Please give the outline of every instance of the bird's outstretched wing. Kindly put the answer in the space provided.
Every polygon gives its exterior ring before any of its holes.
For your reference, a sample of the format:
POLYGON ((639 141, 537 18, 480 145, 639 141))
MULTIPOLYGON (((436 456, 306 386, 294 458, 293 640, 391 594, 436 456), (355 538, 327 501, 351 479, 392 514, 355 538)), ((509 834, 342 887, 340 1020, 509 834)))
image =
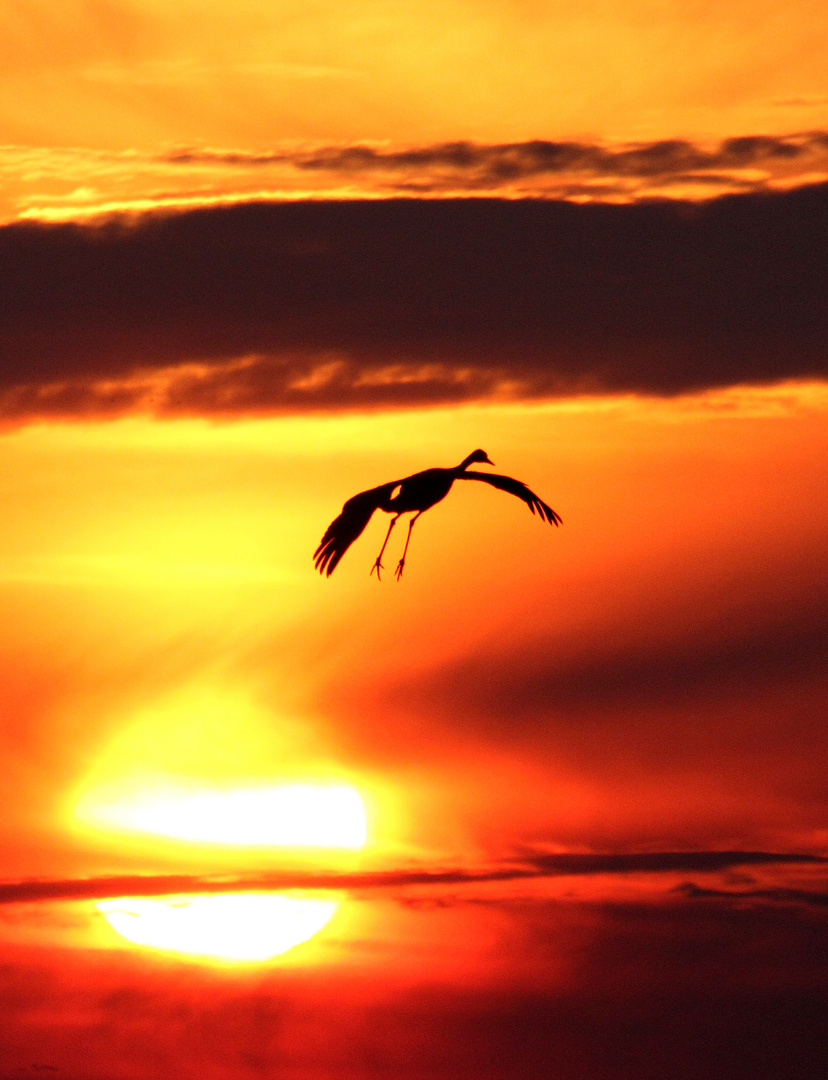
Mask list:
POLYGON ((363 532, 375 510, 389 497, 398 482, 393 482, 358 494, 347 501, 338 517, 330 524, 314 554, 314 563, 319 572, 330 576, 349 547, 363 532))
POLYGON ((524 501, 532 512, 537 514, 544 520, 557 526, 563 522, 560 516, 525 485, 520 481, 504 475, 479 473, 471 470, 464 470, 457 475, 457 479, 472 479, 482 481, 516 496, 524 501))

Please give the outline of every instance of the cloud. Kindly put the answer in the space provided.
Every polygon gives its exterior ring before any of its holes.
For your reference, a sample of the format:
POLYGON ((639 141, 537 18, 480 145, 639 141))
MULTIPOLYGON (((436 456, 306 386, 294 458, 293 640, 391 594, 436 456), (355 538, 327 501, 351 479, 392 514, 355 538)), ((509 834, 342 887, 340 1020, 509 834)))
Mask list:
MULTIPOLYGON (((751 597, 743 597, 730 610, 712 609, 708 625, 682 611, 691 622, 683 627, 656 626, 647 636, 637 635, 630 625, 600 640, 572 645, 555 637, 518 643, 506 650, 484 647, 474 654, 456 659, 428 673, 421 672, 388 691, 387 702, 432 714, 441 707, 460 724, 464 716, 494 732, 499 731, 510 740, 556 723, 568 727, 587 716, 604 715, 606 724, 617 725, 620 715, 693 706, 699 709, 712 697, 724 703, 735 693, 750 700, 758 691, 769 693, 780 686, 821 684, 828 656, 828 620, 817 604, 792 594, 787 597, 787 610, 771 610, 775 598, 769 589, 763 598, 771 609, 760 622, 751 597)), ((824 576, 825 567, 810 565, 815 575, 824 576)), ((632 611, 627 614, 631 624, 641 615, 632 611)))
MULTIPOLYGON (((765 897, 748 881, 743 895, 691 885, 666 892, 655 887, 618 901, 525 895, 463 906, 397 906, 391 914, 379 890, 369 897, 374 916, 319 941, 325 962, 219 969, 147 951, 7 949, 0 971, 0 1067, 10 1075, 33 1075, 51 1064, 68 1077, 101 1080, 140 1075, 174 1075, 187 1080, 321 1075, 339 1080, 363 1080, 419 1074, 455 1078, 481 1074, 496 1080, 551 1075, 564 1079, 716 1075, 724 1080, 817 1076, 824 1056, 826 995, 825 908, 816 889, 805 897, 765 897)), ((678 853, 688 871, 695 859, 728 853, 678 853)), ((653 868, 676 853, 653 853, 653 868)))
POLYGON ((820 909, 828 907, 828 893, 821 891, 815 891, 791 888, 749 889, 729 890, 706 888, 687 882, 676 888, 676 892, 690 900, 729 900, 739 904, 752 900, 766 901, 776 904, 800 904, 820 909))
POLYGON ((591 1076, 608 1078, 714 1075, 724 1080, 817 1075, 824 1053, 825 976, 825 907, 808 899, 769 899, 686 889, 614 902, 533 896, 459 908, 406 906, 393 912, 404 932, 390 949, 382 929, 390 921, 387 905, 378 904, 375 921, 361 927, 361 937, 329 941, 324 964, 220 970, 146 952, 9 950, 0 971, 0 1067, 23 1074, 32 1064, 60 1066, 60 1075, 108 1080, 133 1074, 252 1078, 275 1071, 291 1076, 321 1075, 350 1080, 422 1073, 451 1077, 482 1075, 501 1080, 553 1074, 567 1080, 591 1076), (476 934, 484 941, 470 953, 476 934))
MULTIPOLYGON (((627 206, 493 200, 411 200, 243 205, 80 225, 13 224, 0 229, 0 264, 6 269, 0 311, 0 414, 10 421, 36 416, 111 416, 138 408, 168 414, 242 415, 265 411, 391 408, 502 397, 533 398, 590 390, 674 394, 705 387, 827 375, 823 234, 814 226, 828 214, 828 184, 774 195, 733 196, 701 205, 666 202, 627 206)), ((730 151, 750 156, 752 143, 730 151)))
MULTIPOLYGON (((756 821, 777 817, 780 795, 805 807, 824 798, 825 783, 818 766, 826 743, 818 719, 827 700, 828 622, 819 599, 828 583, 828 568, 818 538, 821 524, 799 535, 780 524, 781 551, 757 515, 784 511, 777 495, 746 511, 743 527, 722 550, 719 536, 729 530, 727 505, 737 487, 716 495, 709 473, 697 491, 713 524, 682 544, 682 554, 663 562, 660 557, 633 573, 627 560, 617 581, 605 571, 597 588, 588 581, 561 582, 557 594, 526 613, 522 626, 499 631, 449 656, 438 656, 414 670, 385 674, 382 680, 361 680, 358 671, 344 673, 320 691, 324 707, 359 729, 363 717, 380 717, 391 731, 408 730, 414 747, 425 724, 422 749, 427 759, 433 745, 493 748, 545 764, 553 784, 572 772, 593 790, 620 783, 625 798, 652 827, 652 816, 638 786, 660 776, 660 798, 697 799, 700 814, 712 799, 733 798, 732 812, 744 814, 750 804, 756 821), (696 785, 703 774, 714 789, 696 785)), ((633 525, 655 536, 667 523, 659 516, 633 525)), ((618 818, 621 792, 615 787, 612 816, 618 818)), ((384 752, 393 756, 396 747, 389 739, 384 752)), ((693 512, 687 513, 687 527, 693 530, 693 512)), ((368 728, 365 741, 377 736, 368 728)))
MULTIPOLYGON (((107 214, 189 209, 294 199, 495 197, 565 200, 581 203, 630 203, 655 199, 702 201, 729 194, 783 191, 828 179, 828 132, 817 130, 791 134, 739 136, 709 146, 678 139, 629 143, 535 140, 506 143, 460 141, 418 145, 360 142, 313 144, 286 141, 262 150, 192 145, 176 146, 159 151, 8 145, 0 148, 0 175, 3 179, 0 218, 57 222, 90 220, 107 214)), ((114 66, 110 74, 118 81, 169 80, 187 76, 190 61, 114 66)), ((284 64, 286 77, 320 78, 348 73, 284 64)))
POLYGON ((130 87, 151 87, 181 84, 185 86, 230 72, 237 76, 252 75, 288 80, 328 79, 345 80, 366 78, 361 71, 338 66, 271 61, 216 64, 187 58, 155 59, 126 63, 108 60, 91 64, 82 71, 86 79, 130 87))
MULTIPOLYGON (((398 148, 367 143, 325 146, 302 150, 251 153, 192 148, 171 151, 165 160, 181 165, 217 163, 239 167, 260 167, 289 163, 299 170, 343 174, 408 175, 422 191, 501 189, 505 183, 519 183, 544 177, 565 176, 573 182, 576 176, 606 178, 619 182, 624 178, 667 180, 693 172, 727 174, 728 170, 771 167, 778 161, 818 157, 828 151, 828 134, 818 131, 794 135, 733 137, 710 149, 681 139, 613 145, 571 141, 529 140, 521 142, 490 144, 462 141, 398 148)), ((753 175, 752 185, 771 179, 753 175)), ((630 195, 630 187, 618 189, 630 195)))
POLYGON ((318 890, 344 890, 361 893, 383 892, 418 886, 458 886, 566 876, 676 872, 712 872, 744 866, 766 866, 780 864, 824 864, 827 860, 810 854, 751 851, 690 851, 619 854, 539 853, 526 856, 519 862, 477 870, 461 869, 409 869, 355 873, 271 872, 261 875, 216 878, 196 875, 139 875, 46 881, 25 881, 0 885, 0 904, 125 896, 152 896, 303 889, 318 890))

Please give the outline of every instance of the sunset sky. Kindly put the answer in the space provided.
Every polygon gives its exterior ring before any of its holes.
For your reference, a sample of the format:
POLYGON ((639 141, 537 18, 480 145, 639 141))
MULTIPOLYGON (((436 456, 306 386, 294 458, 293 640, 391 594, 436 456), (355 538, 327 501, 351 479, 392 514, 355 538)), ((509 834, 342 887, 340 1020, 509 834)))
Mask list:
POLYGON ((0 580, 4 617, 0 626, 0 1079, 96 1080, 815 1080, 825 1075, 828 996, 828 287, 828 7, 815 1, 499 0, 310 0, 0 0, 0 580), (476 447, 555 509, 564 523, 553 529, 518 500, 485 484, 460 483, 416 524, 401 581, 391 573, 406 540, 402 522, 389 540, 382 580, 369 575, 389 523, 379 512, 328 579, 314 571, 313 551, 348 497, 432 466, 456 466, 476 447))

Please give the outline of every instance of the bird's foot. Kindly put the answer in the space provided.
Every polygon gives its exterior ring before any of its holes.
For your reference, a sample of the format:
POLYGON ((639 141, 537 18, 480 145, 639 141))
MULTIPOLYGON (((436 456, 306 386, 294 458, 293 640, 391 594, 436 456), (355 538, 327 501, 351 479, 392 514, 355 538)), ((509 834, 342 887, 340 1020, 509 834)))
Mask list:
POLYGON ((405 560, 401 559, 397 566, 395 573, 395 576, 398 582, 401 578, 403 573, 403 569, 405 564, 405 560))
POLYGON ((377 577, 379 582, 381 580, 381 576, 380 571, 384 568, 379 559, 378 557, 371 569, 369 576, 373 575, 374 571, 376 571, 377 577))

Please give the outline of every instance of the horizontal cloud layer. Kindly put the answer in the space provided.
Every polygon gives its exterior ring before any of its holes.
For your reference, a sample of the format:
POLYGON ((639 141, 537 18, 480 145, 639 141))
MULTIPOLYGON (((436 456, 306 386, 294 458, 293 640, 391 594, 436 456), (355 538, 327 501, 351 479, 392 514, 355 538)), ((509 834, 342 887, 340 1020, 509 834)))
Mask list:
POLYGON ((517 142, 489 143, 462 141, 421 144, 343 142, 328 144, 280 143, 262 151, 191 144, 158 151, 0 146, 0 221, 17 218, 50 221, 82 220, 100 213, 225 205, 278 198, 357 198, 481 196, 626 203, 655 198, 705 200, 726 194, 785 190, 828 178, 828 132, 816 130, 795 133, 745 135, 706 145, 678 139, 616 143, 535 139, 517 142))
MULTIPOLYGON (((26 881, 0 885, 0 904, 66 899, 117 897, 125 895, 153 896, 295 889, 365 891, 390 890, 419 886, 458 886, 563 876, 677 872, 706 873, 750 866, 769 866, 777 864, 824 864, 828 860, 808 854, 752 851, 686 851, 618 854, 589 854, 543 853, 525 857, 520 862, 477 870, 461 869, 409 869, 368 872, 321 873, 317 872, 271 872, 258 876, 216 878, 194 875, 130 875, 72 880, 26 881)), ((713 890, 710 896, 733 895, 713 890)))
MULTIPOLYGON (((399 148, 363 143, 263 152, 226 151, 185 147, 171 152, 164 159, 179 166, 218 165, 237 168, 265 168, 276 165, 290 165, 299 171, 331 174, 340 177, 371 177, 376 184, 389 188, 427 193, 489 190, 500 191, 507 185, 518 185, 526 195, 588 196, 592 179, 604 179, 620 195, 635 196, 645 181, 723 190, 762 187, 772 181, 781 162, 821 161, 828 152, 828 133, 817 131, 794 135, 733 137, 712 148, 677 139, 615 145, 570 141, 530 140, 521 142, 490 144, 462 141, 399 148), (554 178, 560 178, 565 187, 544 188, 554 178)), ((607 195, 609 190, 592 187, 594 195, 607 195)))
POLYGON ((5 268, 0 307, 0 412, 8 421, 37 416, 115 415, 136 408, 166 413, 241 415, 267 411, 389 408, 500 397, 529 398, 589 390, 628 390, 669 394, 711 386, 828 375, 825 347, 828 307, 824 286, 828 184, 779 194, 733 196, 701 204, 659 202, 622 206, 498 200, 410 200, 256 204, 107 221, 93 226, 20 224, 0 228, 0 264, 5 268))

